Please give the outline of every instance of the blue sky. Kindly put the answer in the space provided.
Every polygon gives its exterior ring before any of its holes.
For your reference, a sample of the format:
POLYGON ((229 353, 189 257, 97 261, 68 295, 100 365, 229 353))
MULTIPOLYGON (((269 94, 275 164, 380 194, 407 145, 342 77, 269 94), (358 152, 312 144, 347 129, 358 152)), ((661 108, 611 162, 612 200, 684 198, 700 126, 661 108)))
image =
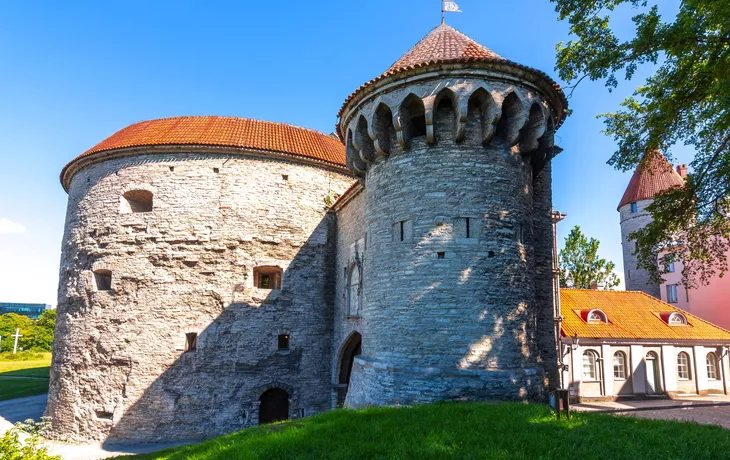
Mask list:
MULTIPOLYGON (((333 1, 301 2, 270 0, 265 2, 165 0, 45 1, 0 1, 0 232, 0 301, 56 303, 57 280, 67 196, 57 180, 61 168, 71 159, 123 127, 137 121, 177 115, 227 115, 279 121, 331 133, 340 104, 357 86, 381 73, 440 21, 440 0, 417 0, 353 2, 333 1)), ((640 71, 635 79, 609 94, 601 82, 582 82, 569 101, 574 112, 558 132, 557 143, 566 150, 554 160, 554 207, 569 215, 560 227, 561 241, 574 225, 580 225, 587 235, 600 239, 602 256, 614 261, 622 274, 619 220, 616 208, 631 174, 617 172, 605 163, 615 149, 612 140, 601 134, 602 122, 595 115, 615 109, 647 73, 640 71)), ((554 48, 557 41, 568 40, 568 25, 559 21, 549 0, 513 0, 509 2, 460 0, 461 14, 447 14, 448 23, 508 59, 543 70, 557 79, 554 48)), ((630 32, 627 13, 614 24, 619 30, 630 32)), ((691 160, 688 151, 676 156, 681 163, 691 160)), ((676 9, 676 0, 661 3, 676 9)))

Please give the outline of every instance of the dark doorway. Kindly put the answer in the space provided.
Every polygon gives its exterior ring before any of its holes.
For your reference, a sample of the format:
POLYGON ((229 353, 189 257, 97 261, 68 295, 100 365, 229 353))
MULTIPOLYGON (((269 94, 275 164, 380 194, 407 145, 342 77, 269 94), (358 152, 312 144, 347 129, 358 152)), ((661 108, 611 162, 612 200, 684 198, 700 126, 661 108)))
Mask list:
POLYGON ((288 419, 289 417, 289 395, 285 390, 278 388, 270 389, 263 393, 259 399, 260 403, 259 408, 259 424, 265 424, 288 419))
POLYGON ((361 343, 362 339, 360 334, 355 331, 348 339, 342 348, 339 369, 338 383, 340 384, 337 394, 337 406, 341 408, 344 404, 349 385, 353 365, 355 357, 361 354, 361 343))

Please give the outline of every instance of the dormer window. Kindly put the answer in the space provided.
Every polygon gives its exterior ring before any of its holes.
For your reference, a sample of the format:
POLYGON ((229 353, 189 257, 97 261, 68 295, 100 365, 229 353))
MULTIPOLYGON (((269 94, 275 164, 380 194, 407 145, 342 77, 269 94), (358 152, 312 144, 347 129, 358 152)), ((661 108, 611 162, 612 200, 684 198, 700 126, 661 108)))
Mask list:
POLYGON ((632 202, 631 205, 631 213, 635 213, 638 212, 638 207, 636 202, 632 202))
POLYGON ((670 325, 675 325, 684 326, 688 324, 686 317, 683 314, 675 312, 669 315, 667 323, 670 325))
POLYGON ((607 315, 601 310, 597 309, 592 309, 594 310, 585 311, 583 317, 586 322, 590 324, 608 323, 607 315))

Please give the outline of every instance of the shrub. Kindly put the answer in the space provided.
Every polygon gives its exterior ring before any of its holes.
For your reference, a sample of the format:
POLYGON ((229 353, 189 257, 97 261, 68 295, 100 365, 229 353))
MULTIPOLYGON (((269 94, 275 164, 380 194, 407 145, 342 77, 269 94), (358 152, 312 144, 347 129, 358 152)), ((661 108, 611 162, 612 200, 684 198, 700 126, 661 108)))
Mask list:
POLYGON ((0 438, 0 460, 61 460, 61 456, 53 456, 48 454, 48 448, 41 446, 42 436, 48 427, 48 419, 43 417, 39 423, 29 419, 24 422, 18 422, 0 438), (21 440, 21 433, 27 434, 24 440, 21 440))

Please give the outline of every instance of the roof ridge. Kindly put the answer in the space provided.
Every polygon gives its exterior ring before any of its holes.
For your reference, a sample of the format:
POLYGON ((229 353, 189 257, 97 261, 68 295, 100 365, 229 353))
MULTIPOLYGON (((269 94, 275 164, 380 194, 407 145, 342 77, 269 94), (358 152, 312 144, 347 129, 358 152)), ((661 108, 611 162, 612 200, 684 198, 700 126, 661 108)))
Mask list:
POLYGON ((141 120, 132 122, 122 130, 141 123, 180 119, 195 119, 212 118, 221 119, 242 120, 269 124, 295 128, 311 132, 329 137, 341 143, 342 141, 337 138, 332 137, 331 135, 315 129, 284 122, 259 119, 248 117, 244 117, 228 115, 182 115, 178 116, 174 116, 157 118, 141 120))

